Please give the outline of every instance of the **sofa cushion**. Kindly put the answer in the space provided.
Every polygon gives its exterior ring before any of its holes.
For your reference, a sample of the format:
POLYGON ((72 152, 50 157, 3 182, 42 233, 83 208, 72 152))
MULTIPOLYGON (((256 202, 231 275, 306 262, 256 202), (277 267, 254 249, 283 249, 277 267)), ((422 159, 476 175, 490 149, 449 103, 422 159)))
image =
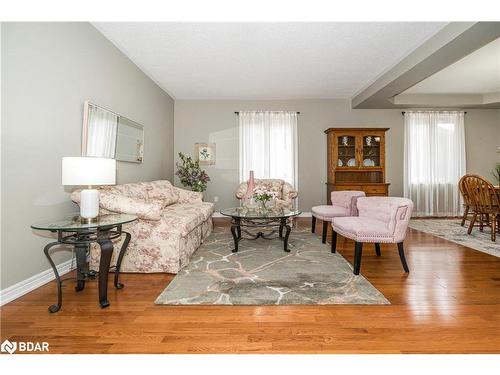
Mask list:
POLYGON ((179 201, 179 194, 178 190, 174 188, 170 182, 166 180, 159 180, 144 184, 146 185, 148 198, 151 200, 162 200, 164 203, 164 207, 171 205, 179 201))
POLYGON ((116 194, 110 193, 106 191, 102 191, 100 195, 100 206, 108 211, 136 215, 141 219, 148 220, 160 220, 162 211, 164 205, 161 200, 150 200, 148 201, 116 194))
POLYGON ((375 219, 364 217, 337 217, 332 219, 333 230, 345 237, 360 242, 393 242, 394 234, 385 222, 375 219))
POLYGON ((117 195, 121 195, 132 198, 136 198, 144 200, 148 200, 149 198, 147 192, 147 183, 141 182, 131 183, 103 187, 99 190, 104 191, 117 195))
POLYGON ((170 232, 177 232, 182 236, 186 235, 199 225, 211 217, 214 207, 213 203, 207 202, 196 202, 192 203, 179 203, 165 207, 162 212, 160 221, 168 227, 170 232))

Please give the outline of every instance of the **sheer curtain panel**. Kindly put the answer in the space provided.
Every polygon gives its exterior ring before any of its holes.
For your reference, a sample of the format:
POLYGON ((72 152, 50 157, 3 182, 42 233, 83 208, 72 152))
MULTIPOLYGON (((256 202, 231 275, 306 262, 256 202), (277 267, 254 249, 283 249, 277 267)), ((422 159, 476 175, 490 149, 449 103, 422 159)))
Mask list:
POLYGON ((239 120, 240 160, 240 182, 246 181, 252 169, 255 173, 255 177, 261 179, 271 178, 276 179, 282 179, 291 184, 297 189, 297 112, 261 111, 239 111, 239 120))
POLYGON ((90 104, 88 114, 89 118, 88 123, 86 156, 102 157, 107 158, 115 158, 118 120, 118 116, 108 111, 104 111, 90 104))
POLYGON ((414 216, 460 216, 462 209, 461 198, 458 188, 458 181, 465 173, 466 167, 464 123, 464 112, 456 111, 411 111, 405 112, 404 119, 405 138, 404 145, 404 196, 411 199, 415 203, 414 216))

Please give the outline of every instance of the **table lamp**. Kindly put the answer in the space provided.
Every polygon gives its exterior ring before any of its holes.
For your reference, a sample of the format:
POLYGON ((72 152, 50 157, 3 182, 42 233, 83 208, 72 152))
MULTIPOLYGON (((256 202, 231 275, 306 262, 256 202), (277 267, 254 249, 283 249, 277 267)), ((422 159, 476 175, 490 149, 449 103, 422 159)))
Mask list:
POLYGON ((62 185, 81 185, 89 187, 81 191, 80 204, 80 213, 81 221, 87 223, 98 221, 99 211, 99 191, 91 187, 101 185, 114 185, 116 182, 116 159, 92 157, 62 157, 62 185))

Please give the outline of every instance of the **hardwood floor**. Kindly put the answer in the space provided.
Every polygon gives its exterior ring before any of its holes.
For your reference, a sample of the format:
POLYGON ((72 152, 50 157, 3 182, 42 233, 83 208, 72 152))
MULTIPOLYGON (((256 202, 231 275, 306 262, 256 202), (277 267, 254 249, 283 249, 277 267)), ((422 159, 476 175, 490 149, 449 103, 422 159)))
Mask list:
MULTIPOLYGON (((408 276, 403 272, 395 245, 381 245, 382 257, 376 257, 374 248, 365 244, 360 272, 389 299, 392 305, 266 306, 157 306, 153 302, 174 275, 156 274, 122 274, 124 290, 115 290, 110 279, 109 291, 110 307, 101 310, 97 301, 97 282, 88 282, 85 290, 79 293, 73 291, 74 282, 69 280, 64 288, 62 312, 48 314, 47 306, 56 300, 56 288, 52 282, 16 300, 1 308, 1 340, 50 342, 50 353, 500 353, 500 259, 415 230, 410 229, 405 245, 407 258, 411 272, 408 276)), ((353 243, 338 236, 338 250, 351 264, 353 260, 353 243)), ((302 218, 299 225, 309 225, 310 221, 302 218)), ((318 222, 317 234, 321 233, 321 222, 318 222)))

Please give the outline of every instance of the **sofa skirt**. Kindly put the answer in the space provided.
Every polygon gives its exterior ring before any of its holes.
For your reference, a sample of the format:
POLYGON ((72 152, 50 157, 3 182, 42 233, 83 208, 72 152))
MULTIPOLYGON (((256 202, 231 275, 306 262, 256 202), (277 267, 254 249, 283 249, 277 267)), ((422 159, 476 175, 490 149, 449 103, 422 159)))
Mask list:
MULTIPOLYGON (((211 216, 209 218, 196 227, 184 236, 179 233, 171 233, 159 243, 152 241, 148 241, 142 238, 141 234, 147 230, 147 222, 139 221, 129 226, 125 226, 123 230, 131 233, 132 237, 122 261, 120 272, 127 273, 171 273, 175 274, 188 264, 193 253, 197 250, 207 237, 211 234, 213 226, 211 216)), ((100 251, 99 245, 95 243, 91 245, 90 252, 89 268, 96 271, 99 269, 100 251)), ((116 262, 122 245, 125 238, 124 234, 121 238, 113 241, 114 248, 111 263, 111 267, 116 266, 116 262)))

